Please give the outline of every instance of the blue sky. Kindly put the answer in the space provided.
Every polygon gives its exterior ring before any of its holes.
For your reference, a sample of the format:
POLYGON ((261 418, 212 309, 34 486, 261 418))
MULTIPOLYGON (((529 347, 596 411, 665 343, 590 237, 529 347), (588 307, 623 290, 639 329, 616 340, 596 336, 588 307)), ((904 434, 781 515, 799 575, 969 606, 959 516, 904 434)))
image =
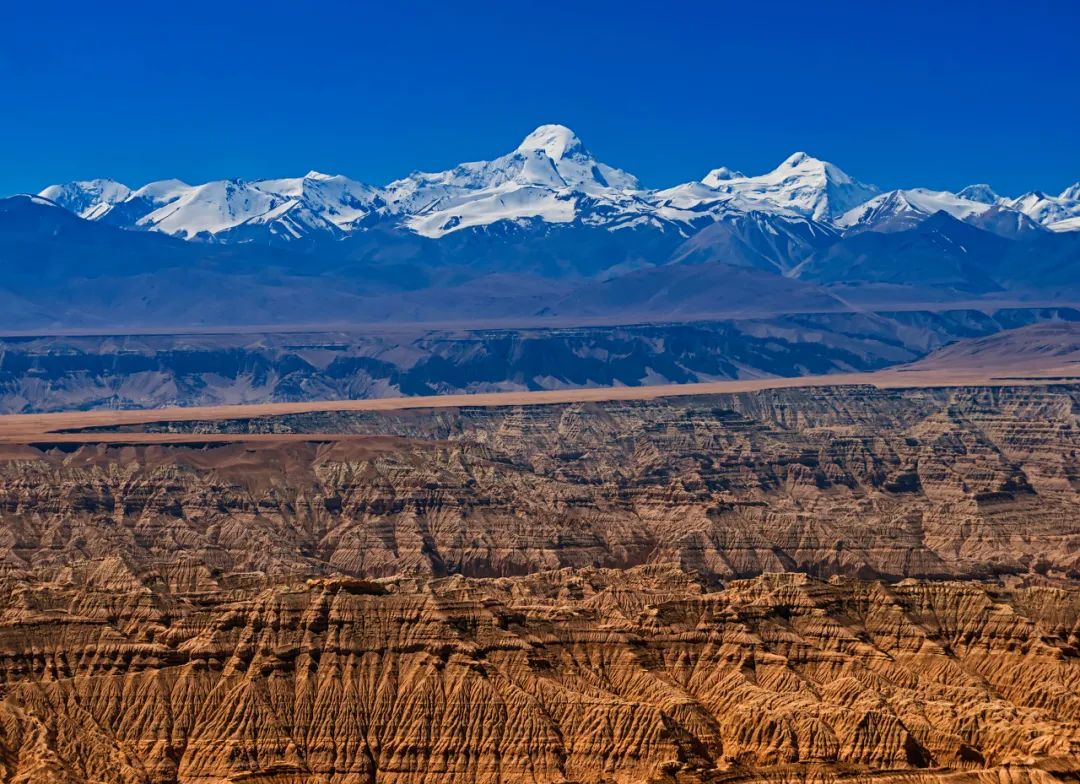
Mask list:
POLYGON ((134 186, 168 176, 195 182, 224 177, 292 176, 314 168, 380 184, 415 169, 432 170, 509 151, 535 125, 555 121, 571 126, 599 158, 659 187, 699 177, 720 164, 754 173, 770 169, 797 148, 834 162, 859 179, 886 187, 924 185, 949 189, 984 180, 1006 194, 1041 188, 1055 193, 1080 178, 1080 58, 1076 55, 1079 2, 832 2, 572 3, 307 3, 287 2, 81 3, 41 1, 8 5, 0 31, 0 193, 35 190, 53 182, 108 175, 134 186))

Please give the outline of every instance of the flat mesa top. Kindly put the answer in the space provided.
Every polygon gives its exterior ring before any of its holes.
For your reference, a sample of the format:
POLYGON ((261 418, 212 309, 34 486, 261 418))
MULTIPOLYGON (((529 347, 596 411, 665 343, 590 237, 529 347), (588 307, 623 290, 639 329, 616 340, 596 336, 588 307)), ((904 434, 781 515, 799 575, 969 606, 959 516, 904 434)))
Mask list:
POLYGON ((390 398, 165 408, 141 410, 106 410, 4 415, 0 417, 0 444, 22 444, 40 442, 54 444, 107 443, 142 444, 313 441, 344 441, 365 438, 354 434, 330 433, 215 433, 211 434, 118 432, 110 433, 108 429, 171 421, 215 421, 334 411, 392 411, 415 409, 549 405, 569 403, 648 400, 669 397, 748 392, 788 388, 869 385, 881 388, 905 388, 967 386, 1009 386, 1080 382, 1080 375, 1066 377, 1044 373, 1020 373, 1014 368, 948 370, 943 368, 909 366, 875 372, 631 387, 604 387, 522 392, 505 392, 390 398), (93 432, 69 432, 93 427, 93 432))

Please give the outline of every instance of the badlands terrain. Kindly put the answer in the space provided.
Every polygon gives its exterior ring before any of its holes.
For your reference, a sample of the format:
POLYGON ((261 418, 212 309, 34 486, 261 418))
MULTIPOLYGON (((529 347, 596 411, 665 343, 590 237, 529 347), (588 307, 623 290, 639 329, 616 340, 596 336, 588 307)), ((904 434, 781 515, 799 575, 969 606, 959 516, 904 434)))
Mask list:
POLYGON ((1015 371, 998 363, 1046 343, 1038 325, 993 345, 960 345, 943 369, 939 357, 882 374, 427 398, 17 415, 0 419, 0 781, 26 783, 344 784, 355 782, 987 782, 1044 784, 1080 778, 1080 428, 1080 393, 1068 348, 1015 371))

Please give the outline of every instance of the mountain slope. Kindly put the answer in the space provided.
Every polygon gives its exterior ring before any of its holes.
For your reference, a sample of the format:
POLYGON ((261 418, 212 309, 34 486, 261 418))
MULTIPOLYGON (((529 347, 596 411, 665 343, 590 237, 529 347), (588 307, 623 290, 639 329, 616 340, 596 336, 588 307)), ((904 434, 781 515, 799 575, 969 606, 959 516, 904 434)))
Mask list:
POLYGON ((118 183, 96 180, 46 188, 40 195, 86 218, 121 228, 157 232, 191 240, 286 242, 320 234, 336 239, 386 205, 378 190, 343 177, 311 172, 303 178, 254 181, 224 180, 193 186, 178 180, 163 180, 132 190, 118 183))
POLYGON ((863 231, 894 232, 913 228, 937 212, 944 211, 960 220, 969 221, 976 218, 992 208, 992 204, 979 200, 971 200, 949 192, 917 188, 906 190, 896 190, 878 195, 839 216, 835 222, 837 226, 848 232, 854 233, 863 231))
POLYGON ((790 156, 770 173, 750 178, 725 168, 713 170, 702 179, 702 183, 723 193, 737 194, 766 208, 770 206, 792 210, 801 215, 823 221, 835 218, 880 192, 875 186, 859 183, 833 164, 812 157, 803 152, 797 152, 790 156))
POLYGON ((703 228, 680 245, 671 257, 673 261, 686 263, 719 262, 731 265, 755 267, 769 271, 784 273, 817 251, 836 241, 841 235, 829 226, 806 218, 785 216, 753 211, 732 213, 703 228))
POLYGON ((125 185, 110 179, 96 179, 87 181, 80 181, 47 187, 37 194, 86 219, 99 219, 115 205, 128 199, 133 191, 125 185))
POLYGON ((988 184, 982 183, 967 186, 956 193, 959 198, 990 205, 996 204, 1001 201, 1001 198, 988 184))
POLYGON ((798 278, 825 284, 881 283, 979 293, 994 291, 1002 288, 993 280, 999 265, 1013 245, 1012 241, 961 222, 946 212, 940 211, 913 228, 890 233, 870 231, 847 236, 802 264, 794 273, 798 278))
POLYGON ((958 341, 938 350, 915 362, 895 369, 897 373, 943 373, 963 371, 982 371, 1003 376, 1016 375, 1032 375, 1045 377, 1080 376, 1080 325, 1070 322, 1050 322, 1005 330, 992 335, 958 341))
POLYGON ((1072 231, 1078 228, 1074 219, 1080 218, 1080 182, 1064 191, 1060 196, 1052 196, 1038 191, 1030 192, 1012 200, 1007 200, 1003 203, 1010 208, 1022 212, 1049 229, 1057 231, 1072 231))
MULTIPOLYGON (((880 304, 926 303, 996 292, 1016 292, 1026 298, 1075 300, 1080 279, 1080 233, 1037 232, 1010 240, 939 213, 913 229, 889 234, 871 231, 845 236, 813 219, 710 207, 705 227, 686 236, 690 223, 672 221, 617 230, 580 223, 553 224, 537 218, 464 228, 433 239, 384 222, 351 234, 329 223, 339 238, 332 242, 189 242, 154 231, 131 231, 80 218, 44 198, 23 196, 0 200, 0 267, 3 271, 1 327, 16 329, 113 325, 204 325, 552 318, 687 318, 753 311, 776 313, 846 308, 818 285, 868 292, 873 284, 900 287, 874 294, 880 304)), ((244 224, 230 231, 257 231, 256 225, 244 224)))
POLYGON ((601 315, 605 313, 623 313, 633 318, 668 318, 715 314, 740 314, 829 311, 847 310, 846 304, 809 281, 795 280, 748 266, 736 266, 715 261, 698 263, 674 263, 638 271, 580 288, 545 310, 544 315, 601 315))
POLYGON ((450 170, 433 173, 416 173, 388 185, 385 190, 391 211, 405 215, 404 224, 422 236, 437 237, 463 229, 506 221, 540 219, 550 223, 580 222, 589 225, 626 226, 649 211, 639 195, 641 189, 635 177, 596 160, 572 131, 561 125, 544 125, 529 134, 514 151, 493 160, 461 164, 450 170))
POLYGON ((486 227, 456 232, 439 241, 395 229, 357 234, 333 245, 335 254, 261 245, 188 242, 156 232, 127 231, 81 218, 38 196, 0 199, 0 268, 4 269, 1 327, 10 329, 134 325, 153 326, 464 320, 552 315, 557 302, 559 316, 621 318, 638 311, 692 315, 751 302, 782 306, 774 291, 789 287, 779 277, 761 272, 751 278, 709 276, 707 271, 687 272, 679 265, 653 267, 648 258, 668 259, 682 237, 653 232, 639 238, 635 229, 609 233, 599 227, 513 226, 509 233, 486 227), (639 294, 592 299, 601 272, 613 281, 642 268, 656 270, 647 287, 696 294, 693 298, 672 295, 649 302, 639 294), (717 298, 715 286, 724 285, 724 296, 717 298), (690 286, 687 276, 703 276, 690 286), (624 269, 611 267, 620 258, 624 269))

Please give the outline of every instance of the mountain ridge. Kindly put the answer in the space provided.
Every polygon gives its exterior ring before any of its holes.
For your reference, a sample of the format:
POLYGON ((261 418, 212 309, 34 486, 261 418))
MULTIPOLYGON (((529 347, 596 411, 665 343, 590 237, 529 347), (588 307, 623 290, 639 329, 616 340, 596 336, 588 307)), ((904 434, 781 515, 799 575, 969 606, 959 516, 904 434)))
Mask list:
POLYGON ((647 189, 632 174, 601 162, 570 128, 543 124, 503 155, 434 172, 415 172, 381 187, 313 170, 299 177, 190 183, 166 179, 134 188, 107 179, 47 187, 37 196, 0 199, 0 263, 6 264, 4 326, 10 329, 82 327, 98 324, 296 324, 498 320, 514 318, 684 319, 747 312, 810 312, 961 301, 990 296, 1013 302, 1074 303, 1080 294, 1080 203, 1075 186, 1054 197, 1037 191, 1012 200, 980 184, 955 193, 917 188, 884 191, 860 182, 833 164, 799 151, 762 176, 717 167, 701 179, 661 190, 647 189))
POLYGON ((98 179, 50 185, 38 194, 83 217, 128 229, 157 231, 188 239, 228 242, 272 241, 289 242, 315 236, 336 239, 386 223, 426 237, 439 238, 463 229, 531 220, 599 226, 611 231, 640 226, 679 231, 689 236, 704 226, 737 213, 766 212, 787 218, 801 216, 842 231, 859 231, 868 228, 858 215, 869 210, 870 218, 884 200, 905 200, 905 227, 941 208, 965 220, 980 216, 992 207, 1023 214, 1037 224, 1061 232, 1080 228, 1080 183, 1066 189, 1058 197, 1035 191, 1013 198, 999 196, 987 185, 970 186, 956 193, 918 188, 885 192, 856 180, 834 164, 796 151, 770 172, 751 176, 723 167, 713 169, 698 181, 660 189, 645 188, 632 174, 599 161, 569 127, 548 123, 529 133, 514 150, 491 160, 468 162, 437 172, 416 172, 378 187, 343 176, 312 171, 302 177, 212 181, 192 186, 179 180, 156 181, 135 189, 114 180, 98 179))
MULTIPOLYGON (((824 312, 970 301, 972 297, 991 297, 1000 302, 1070 304, 1080 300, 1080 233, 1042 230, 1007 236, 959 220, 942 210, 906 231, 843 234, 808 217, 733 211, 691 233, 672 223, 611 231, 606 226, 529 219, 471 227, 433 239, 386 223, 326 241, 316 235, 283 243, 190 241, 155 231, 131 231, 84 219, 37 196, 0 199, 0 263, 4 264, 2 328, 17 330, 120 326, 450 322, 460 323, 528 319, 686 320, 735 313, 824 312)), ((230 232, 258 231, 262 226, 239 224, 230 232)))

